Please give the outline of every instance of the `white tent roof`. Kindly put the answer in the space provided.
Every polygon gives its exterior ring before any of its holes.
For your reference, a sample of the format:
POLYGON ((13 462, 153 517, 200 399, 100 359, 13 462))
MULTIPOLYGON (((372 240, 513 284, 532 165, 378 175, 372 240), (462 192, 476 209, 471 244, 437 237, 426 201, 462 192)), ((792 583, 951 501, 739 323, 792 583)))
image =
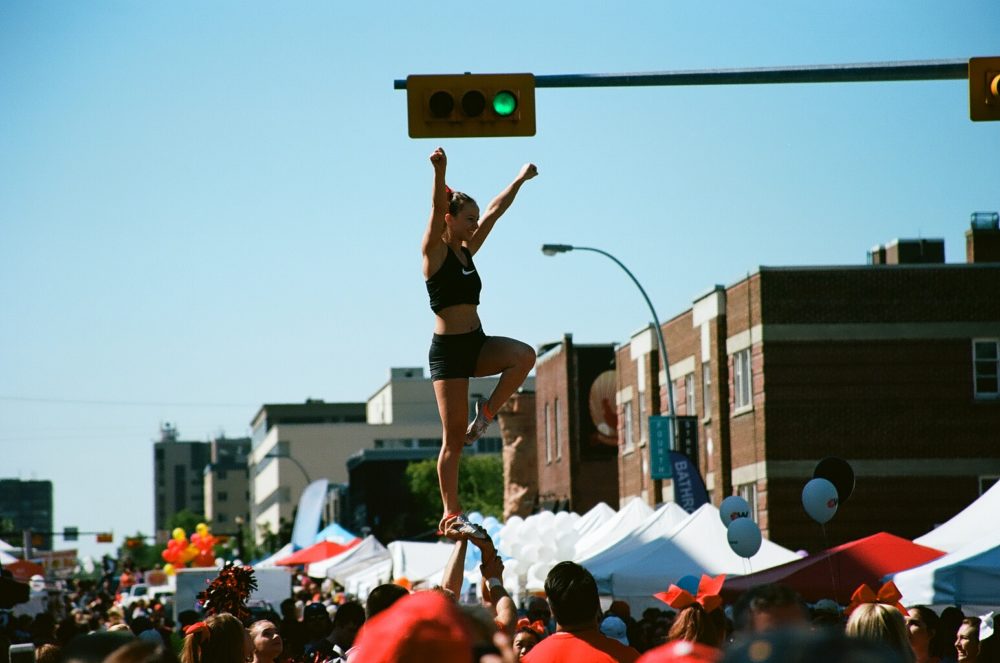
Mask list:
POLYGON ((454 545, 449 543, 433 543, 402 541, 393 541, 388 547, 392 560, 392 573, 395 578, 405 577, 414 584, 424 581, 432 585, 440 584, 442 573, 447 562, 454 549, 454 545))
POLYGON ((634 498, 616 514, 601 525, 580 538, 576 544, 573 559, 585 559, 603 550, 616 543, 636 529, 653 513, 653 509, 639 498, 634 498))
POLYGON ((356 596, 361 600, 365 600, 372 589, 382 584, 388 583, 392 576, 393 563, 391 559, 387 558, 372 562, 367 566, 350 575, 345 576, 341 582, 345 588, 345 591, 356 596))
POLYGON ((615 510, 602 501, 592 508, 575 523, 574 527, 581 537, 598 528, 615 515, 615 510))
POLYGON ((903 596, 906 605, 922 604, 932 606, 960 605, 967 614, 976 614, 1000 610, 1000 532, 982 528, 988 532, 981 541, 972 543, 924 565, 895 574, 893 580, 903 596))
POLYGON ((663 607, 661 603, 651 595, 662 590, 686 575, 717 574, 742 575, 800 559, 795 553, 764 539, 760 549, 748 562, 734 553, 728 545, 726 527, 722 524, 717 507, 706 503, 678 525, 668 537, 654 540, 619 557, 615 568, 607 567, 611 572, 603 578, 597 577, 599 588, 619 599, 627 600, 634 611, 640 611, 646 607, 663 607))
POLYGON ((674 502, 668 502, 652 513, 637 527, 617 542, 608 542, 608 545, 585 558, 576 557, 575 561, 588 568, 593 574, 594 569, 610 563, 614 563, 620 556, 656 539, 668 536, 681 522, 688 518, 689 514, 674 502))
POLYGON ((389 550, 373 536, 369 535, 359 544, 329 559, 311 564, 307 567, 307 574, 311 577, 329 577, 342 584, 346 578, 381 560, 390 559, 389 550))
POLYGON ((948 521, 919 538, 914 539, 915 543, 951 553, 972 543, 982 540, 985 523, 995 522, 996 515, 1000 510, 1000 482, 997 482, 970 505, 948 521))
POLYGON ((294 552, 293 544, 290 542, 281 548, 276 552, 270 556, 260 561, 253 565, 254 568, 269 568, 276 567, 276 561, 288 556, 294 552))
POLYGON ((19 560, 17 558, 2 550, 0 550, 0 564, 6 565, 11 564, 19 560))
POLYGON ((10 551, 19 549, 11 545, 4 540, 0 539, 0 551, 10 551))

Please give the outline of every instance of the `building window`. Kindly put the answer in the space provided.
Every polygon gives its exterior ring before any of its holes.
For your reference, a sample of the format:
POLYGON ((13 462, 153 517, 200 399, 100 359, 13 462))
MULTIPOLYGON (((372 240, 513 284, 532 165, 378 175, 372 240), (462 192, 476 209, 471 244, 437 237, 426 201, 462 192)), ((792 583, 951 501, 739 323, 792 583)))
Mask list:
POLYGON ((551 431, 551 421, 550 404, 546 403, 544 409, 544 430, 545 452, 546 462, 550 464, 552 460, 551 431))
POLYGON ((735 402, 735 409, 747 408, 751 406, 751 385, 752 381, 750 361, 750 349, 748 348, 734 354, 734 380, 735 402))
POLYGON ((624 418, 623 434, 624 438, 623 443, 623 452, 628 453, 633 452, 635 443, 634 440, 633 420, 632 419, 633 411, 632 400, 624 402, 624 418))
POLYGON ((557 460, 561 460, 562 456, 561 439, 560 431, 561 427, 560 403, 557 397, 554 403, 554 441, 557 460))
POLYGON ((710 362, 705 360, 702 364, 703 404, 704 418, 709 418, 711 414, 711 379, 710 362))
POLYGON ((686 413, 689 416, 693 416, 697 414, 697 409, 695 383, 695 377, 694 373, 689 373, 684 378, 685 393, 686 413))
POLYGON ((646 391, 638 391, 638 417, 639 445, 642 446, 646 444, 648 440, 648 421, 646 401, 646 391))
POLYGON ((222 502, 224 502, 228 500, 228 493, 226 492, 221 492, 221 491, 217 493, 217 501, 222 502))
POLYGON ((998 383, 998 375, 1000 375, 1000 340, 994 339, 978 339, 973 341, 974 386, 976 398, 1000 398, 1000 383, 998 383))
POLYGON ((747 502, 750 508, 751 518, 756 521, 758 520, 757 504, 758 504, 757 493, 757 486, 756 482, 743 484, 736 487, 736 494, 747 502))
POLYGON ((225 514, 221 513, 219 513, 216 518, 216 522, 221 523, 222 523, 226 522, 226 518, 225 514))

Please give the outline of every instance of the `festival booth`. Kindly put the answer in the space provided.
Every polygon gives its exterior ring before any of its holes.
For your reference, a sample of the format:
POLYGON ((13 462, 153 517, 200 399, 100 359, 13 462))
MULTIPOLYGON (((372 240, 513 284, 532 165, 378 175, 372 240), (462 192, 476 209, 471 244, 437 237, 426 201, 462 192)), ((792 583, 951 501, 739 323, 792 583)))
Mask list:
POLYGON ((355 539, 348 544, 340 544, 330 541, 322 541, 302 549, 276 561, 274 565, 283 566, 314 565, 318 562, 322 562, 336 557, 361 543, 360 539, 355 539))
POLYGON ((294 551, 293 544, 290 542, 271 555, 253 564, 253 568, 272 568, 276 566, 278 561, 291 555, 294 551))
POLYGON ((616 542, 610 541, 607 546, 586 558, 578 557, 574 560, 587 568, 601 568, 609 564, 614 564, 621 556, 654 540, 666 537, 682 522, 688 518, 689 514, 674 502, 668 502, 648 516, 638 527, 616 542))
MULTIPOLYGON (((741 593, 755 586, 768 583, 781 583, 797 591, 807 602, 814 602, 824 598, 833 599, 840 603, 846 603, 854 591, 863 583, 875 588, 881 587, 882 577, 941 558, 945 553, 881 531, 871 536, 849 542, 789 563, 741 577, 728 579, 723 587, 722 594, 726 600, 733 600, 741 593)), ((910 597, 903 592, 906 602, 910 603, 910 597)))
POLYGON ((925 604, 939 610, 948 605, 959 605, 966 614, 981 614, 992 611, 1000 613, 1000 532, 992 531, 983 540, 970 544, 926 564, 897 573, 891 577, 902 595, 905 605, 925 604))
POLYGON ((340 554, 330 558, 310 564, 307 568, 307 575, 314 578, 328 577, 343 585, 346 579, 380 562, 391 561, 391 556, 387 548, 373 536, 369 536, 340 554))
POLYGON ((946 522, 920 537, 913 539, 915 543, 951 553, 971 544, 983 541, 984 533, 989 534, 989 523, 996 522, 997 514, 1000 510, 1000 482, 997 482, 970 505, 946 522))
POLYGON ((392 559, 392 576, 397 579, 406 578, 413 587, 422 584, 429 586, 440 585, 444 568, 456 547, 451 543, 431 543, 404 541, 396 541, 389 544, 388 548, 392 559))
POLYGON ((615 515, 616 511, 605 503, 601 501, 584 514, 574 524, 574 528, 581 538, 600 527, 615 515))
POLYGON ((0 563, 5 571, 10 571, 14 579, 20 582, 28 582, 32 576, 39 575, 44 576, 45 570, 43 566, 34 562, 20 559, 0 550, 0 563))
POLYGON ((639 498, 633 498, 620 510, 601 525, 591 530, 586 534, 581 536, 576 543, 573 554, 573 559, 586 559, 604 550, 617 543, 634 531, 653 513, 653 509, 639 498))
POLYGON ((336 522, 330 524, 316 534, 314 541, 316 543, 327 541, 345 545, 359 539, 357 535, 347 530, 336 522))
POLYGON ((664 607, 661 602, 653 597, 654 593, 666 590, 671 583, 675 584, 684 576, 716 575, 720 574, 735 575, 746 573, 748 569, 763 569, 783 564, 798 558, 795 553, 762 538, 758 548, 748 559, 736 554, 727 538, 727 530, 717 508, 710 504, 704 504, 680 523, 665 537, 656 539, 591 570, 594 575, 601 593, 629 602, 634 612, 650 607, 664 607))

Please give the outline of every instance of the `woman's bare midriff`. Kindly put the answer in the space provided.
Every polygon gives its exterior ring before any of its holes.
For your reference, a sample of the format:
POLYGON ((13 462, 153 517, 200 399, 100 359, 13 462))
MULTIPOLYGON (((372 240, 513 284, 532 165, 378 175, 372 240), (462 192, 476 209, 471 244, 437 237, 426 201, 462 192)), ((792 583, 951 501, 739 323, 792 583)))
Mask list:
POLYGON ((475 330, 481 326, 476 305, 468 304, 457 304, 448 307, 436 313, 434 333, 441 335, 464 334, 475 330))

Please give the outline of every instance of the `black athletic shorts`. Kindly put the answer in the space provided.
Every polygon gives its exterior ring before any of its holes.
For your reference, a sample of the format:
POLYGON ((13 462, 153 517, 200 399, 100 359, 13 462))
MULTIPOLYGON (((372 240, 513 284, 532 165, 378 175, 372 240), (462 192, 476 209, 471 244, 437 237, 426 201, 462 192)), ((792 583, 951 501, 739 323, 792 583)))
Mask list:
POLYGON ((487 338, 481 326, 474 331, 462 334, 433 335, 429 353, 430 372, 432 381, 436 380, 458 378, 468 378, 473 376, 480 352, 487 338))

